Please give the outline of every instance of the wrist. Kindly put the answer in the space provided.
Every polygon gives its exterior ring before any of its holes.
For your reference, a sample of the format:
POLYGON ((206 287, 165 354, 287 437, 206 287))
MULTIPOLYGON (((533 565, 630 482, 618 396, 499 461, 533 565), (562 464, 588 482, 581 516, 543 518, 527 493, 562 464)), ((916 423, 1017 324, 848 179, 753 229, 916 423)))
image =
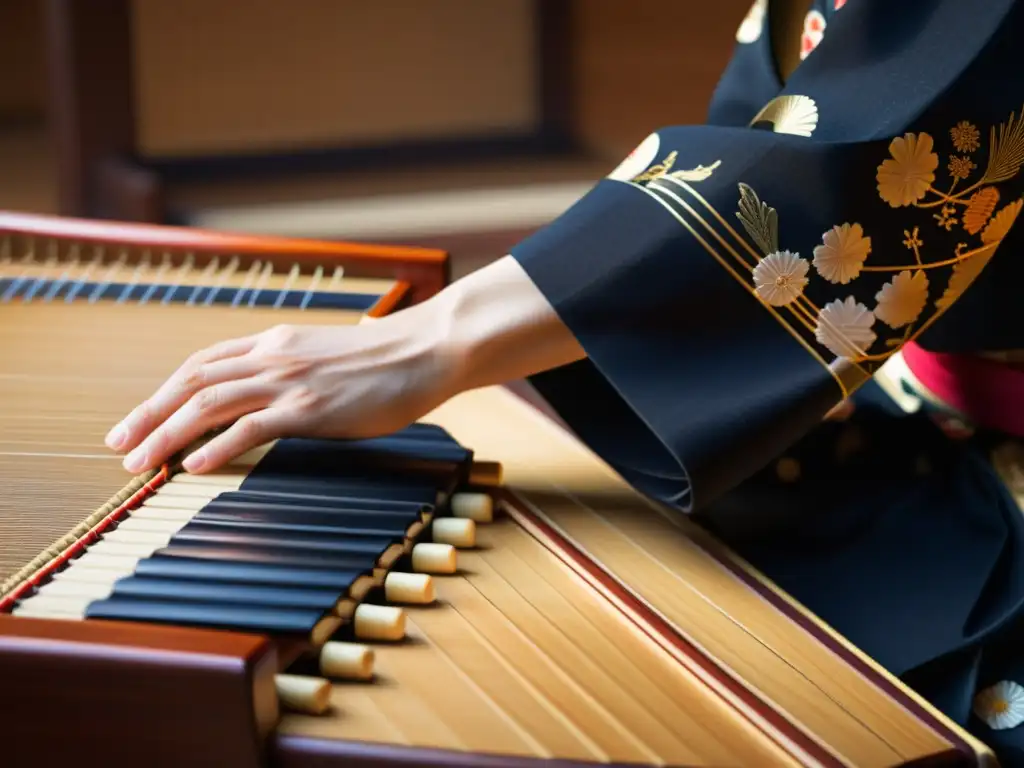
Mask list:
POLYGON ((498 384, 532 375, 585 357, 585 353, 554 310, 512 256, 505 257, 453 283, 425 304, 430 304, 432 333, 436 336, 438 356, 451 373, 453 393, 498 384))

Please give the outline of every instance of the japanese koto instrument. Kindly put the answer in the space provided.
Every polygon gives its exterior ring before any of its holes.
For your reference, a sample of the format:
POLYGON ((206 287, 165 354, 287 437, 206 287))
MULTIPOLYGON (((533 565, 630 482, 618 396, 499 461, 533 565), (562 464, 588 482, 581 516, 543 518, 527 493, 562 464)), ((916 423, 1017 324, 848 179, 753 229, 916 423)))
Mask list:
POLYGON ((174 463, 132 479, 101 443, 107 428, 160 384, 188 354, 215 341, 285 323, 354 323, 401 309, 434 294, 447 280, 447 255, 429 250, 249 237, 0 213, 0 678, 5 766, 41 766, 86 756, 106 766, 520 766, 549 764, 894 766, 918 761, 970 766, 991 760, 991 754, 700 530, 637 495, 544 411, 510 388, 484 389, 462 395, 399 434, 368 441, 284 440, 259 448, 210 476, 188 476, 174 463))

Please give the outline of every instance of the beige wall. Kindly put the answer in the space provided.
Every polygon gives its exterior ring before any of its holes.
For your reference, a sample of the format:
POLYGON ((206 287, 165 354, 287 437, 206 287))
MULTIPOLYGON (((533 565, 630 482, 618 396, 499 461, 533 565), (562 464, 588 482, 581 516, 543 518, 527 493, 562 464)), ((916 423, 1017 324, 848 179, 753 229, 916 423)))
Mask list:
POLYGON ((140 144, 146 154, 225 153, 237 149, 267 149, 479 134, 491 131, 531 130, 538 120, 532 0, 207 0, 134 0, 140 144))

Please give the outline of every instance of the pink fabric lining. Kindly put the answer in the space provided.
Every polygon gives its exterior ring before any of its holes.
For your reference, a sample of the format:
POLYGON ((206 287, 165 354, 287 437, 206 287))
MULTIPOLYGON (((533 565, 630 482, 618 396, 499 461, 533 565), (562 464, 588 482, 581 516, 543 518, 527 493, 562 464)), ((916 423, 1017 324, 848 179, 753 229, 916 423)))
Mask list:
POLYGON ((1018 437, 1024 436, 1024 372, 995 361, 973 356, 930 352, 913 343, 908 343, 902 350, 905 363, 920 383, 934 395, 954 409, 960 412, 978 426, 1002 431, 1018 437))

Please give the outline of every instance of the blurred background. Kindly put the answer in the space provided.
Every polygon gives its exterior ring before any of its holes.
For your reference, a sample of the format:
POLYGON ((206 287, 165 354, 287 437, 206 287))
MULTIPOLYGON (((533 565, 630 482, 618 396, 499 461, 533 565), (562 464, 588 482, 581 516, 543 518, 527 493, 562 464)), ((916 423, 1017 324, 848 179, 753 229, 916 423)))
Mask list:
POLYGON ((257 233, 439 246, 451 252, 455 277, 501 255, 511 245, 564 210, 657 126, 700 121, 750 0, 122 0, 0 0, 0 208, 94 218, 181 224, 257 233))

